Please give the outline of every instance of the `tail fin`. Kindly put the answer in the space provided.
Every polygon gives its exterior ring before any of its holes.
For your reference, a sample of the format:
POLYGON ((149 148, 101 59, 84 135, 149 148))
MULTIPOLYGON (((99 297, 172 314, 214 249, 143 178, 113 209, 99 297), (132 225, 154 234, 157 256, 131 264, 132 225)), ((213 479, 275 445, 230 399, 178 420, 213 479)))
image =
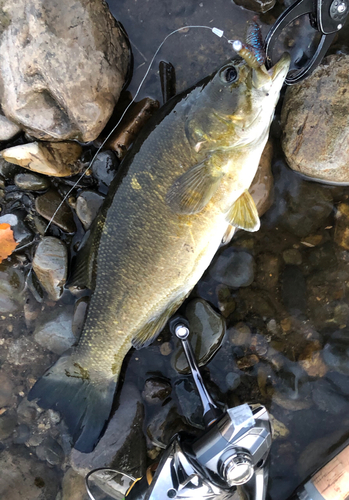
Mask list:
POLYGON ((75 359, 73 360, 71 354, 72 350, 65 353, 35 384, 28 395, 28 400, 38 399, 38 405, 45 409, 52 409, 60 412, 73 438, 74 447, 81 452, 86 453, 91 452, 97 443, 101 434, 104 430, 109 417, 116 387, 116 379, 100 379, 96 381, 90 380, 89 375, 81 371, 77 374, 75 359))

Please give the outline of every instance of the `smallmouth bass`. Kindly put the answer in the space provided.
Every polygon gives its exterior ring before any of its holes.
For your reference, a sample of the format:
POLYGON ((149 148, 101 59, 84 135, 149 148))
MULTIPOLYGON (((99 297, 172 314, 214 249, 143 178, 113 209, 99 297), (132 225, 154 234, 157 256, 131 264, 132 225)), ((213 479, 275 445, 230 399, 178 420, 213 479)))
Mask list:
POLYGON ((88 275, 88 286, 94 289, 82 334, 77 345, 65 353, 36 383, 29 394, 29 399, 38 398, 39 407, 57 409, 63 416, 78 450, 88 453, 92 450, 108 420, 123 358, 131 347, 142 348, 152 342, 195 285, 209 265, 221 242, 234 226, 255 232, 260 224, 257 211, 248 189, 255 175, 269 132, 269 128, 282 85, 289 67, 289 57, 285 54, 278 63, 268 71, 245 54, 249 51, 244 47, 245 59, 235 58, 190 89, 168 101, 150 121, 125 158, 91 234, 76 270, 76 283, 88 275))

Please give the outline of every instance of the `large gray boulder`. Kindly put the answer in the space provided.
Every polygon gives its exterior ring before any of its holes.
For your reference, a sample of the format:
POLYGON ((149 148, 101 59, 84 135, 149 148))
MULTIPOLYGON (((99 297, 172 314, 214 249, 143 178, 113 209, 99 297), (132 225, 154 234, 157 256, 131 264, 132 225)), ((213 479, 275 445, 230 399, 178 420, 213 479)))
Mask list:
MULTIPOLYGON (((129 62, 129 51, 126 37, 109 11, 106 3, 100 0, 0 0, 0 105, 5 116, 31 135, 42 140, 57 140, 76 139, 85 142, 95 139, 104 127, 110 117, 123 85, 129 62)), ((2 138, 2 126, 0 121, 0 140, 8 139, 8 126, 4 131, 7 135, 2 138)))
POLYGON ((288 164, 292 169, 315 179, 326 181, 349 183, 349 94, 348 90, 349 76, 349 55, 332 55, 325 59, 322 65, 318 67, 310 77, 300 84, 288 87, 282 110, 281 119, 283 132, 282 145, 288 164))

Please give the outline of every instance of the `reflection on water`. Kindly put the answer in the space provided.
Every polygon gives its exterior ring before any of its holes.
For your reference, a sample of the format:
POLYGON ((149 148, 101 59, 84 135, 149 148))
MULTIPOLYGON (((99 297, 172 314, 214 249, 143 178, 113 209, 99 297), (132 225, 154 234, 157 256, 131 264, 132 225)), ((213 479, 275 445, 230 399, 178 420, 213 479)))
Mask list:
MULTIPOLYGON (((349 435, 348 399, 349 308, 348 295, 349 269, 349 252, 341 247, 340 235, 336 231, 336 206, 349 198, 349 188, 328 186, 305 181, 288 169, 277 146, 273 166, 275 182, 274 203, 262 220, 261 230, 253 235, 239 231, 227 250, 222 249, 188 300, 198 297, 205 299, 226 318, 226 330, 220 349, 202 370, 208 389, 217 402, 231 406, 247 402, 257 402, 266 406, 274 419, 275 435, 271 453, 269 494, 273 500, 284 500, 306 476, 322 463, 328 452, 349 435), (232 283, 225 274, 233 272, 238 260, 240 281, 232 283), (220 259, 228 262, 222 267, 220 259)), ((70 454, 69 436, 57 413, 50 411, 41 412, 24 398, 28 389, 55 357, 40 347, 33 337, 32 323, 41 312, 41 304, 26 303, 26 324, 22 315, 10 314, 1 316, 1 369, 12 376, 0 388, 0 408, 11 408, 0 422, 0 435, 2 454, 0 470, 12 464, 15 472, 32 478, 20 490, 10 483, 17 474, 5 476, 13 495, 9 500, 42 499, 40 489, 45 485, 45 500, 54 500, 64 472, 71 464, 82 473, 94 466, 88 456, 82 457, 77 453, 70 454), (37 470, 34 481, 31 467, 37 470)), ((121 388, 115 402, 115 418, 125 426, 110 434, 105 460, 114 460, 113 466, 130 472, 141 471, 156 458, 175 432, 183 429, 197 435, 203 429, 197 396, 190 378, 174 369, 180 347, 165 329, 158 340, 146 349, 131 352, 124 364, 121 388)), ((244 36, 246 21, 253 17, 253 13, 239 8, 227 0, 211 2, 118 0, 109 2, 112 12, 123 24, 130 37, 134 55, 134 75, 129 89, 134 93, 156 48, 170 31, 189 24, 209 25, 223 29, 228 38, 244 36)), ((184 34, 177 34, 166 43, 139 96, 149 96, 162 100, 157 67, 161 57, 169 61, 176 67, 178 92, 210 72, 232 55, 230 46, 206 30, 191 30, 184 34)), ((72 472, 66 482, 64 497, 60 492, 57 499, 83 498, 83 482, 72 472)), ((62 304, 71 302, 72 298, 66 295, 55 305, 51 303, 45 307, 59 310, 62 304)), ((20 275, 17 286, 24 286, 20 275)))

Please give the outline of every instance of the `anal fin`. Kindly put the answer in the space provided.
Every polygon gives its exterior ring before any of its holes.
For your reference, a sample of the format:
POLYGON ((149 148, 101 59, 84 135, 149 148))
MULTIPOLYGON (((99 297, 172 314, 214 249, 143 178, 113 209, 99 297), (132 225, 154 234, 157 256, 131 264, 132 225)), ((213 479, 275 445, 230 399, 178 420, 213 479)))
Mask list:
POLYGON ((177 299, 172 302, 166 309, 155 318, 149 321, 135 336, 132 341, 132 346, 138 350, 142 348, 150 345, 156 338, 160 333, 166 324, 168 320, 176 311, 186 297, 183 293, 177 299))
POLYGON ((257 231, 260 227, 260 221, 255 203, 250 193, 246 190, 235 202, 231 208, 228 212, 226 218, 229 223, 233 226, 252 232, 257 231))

